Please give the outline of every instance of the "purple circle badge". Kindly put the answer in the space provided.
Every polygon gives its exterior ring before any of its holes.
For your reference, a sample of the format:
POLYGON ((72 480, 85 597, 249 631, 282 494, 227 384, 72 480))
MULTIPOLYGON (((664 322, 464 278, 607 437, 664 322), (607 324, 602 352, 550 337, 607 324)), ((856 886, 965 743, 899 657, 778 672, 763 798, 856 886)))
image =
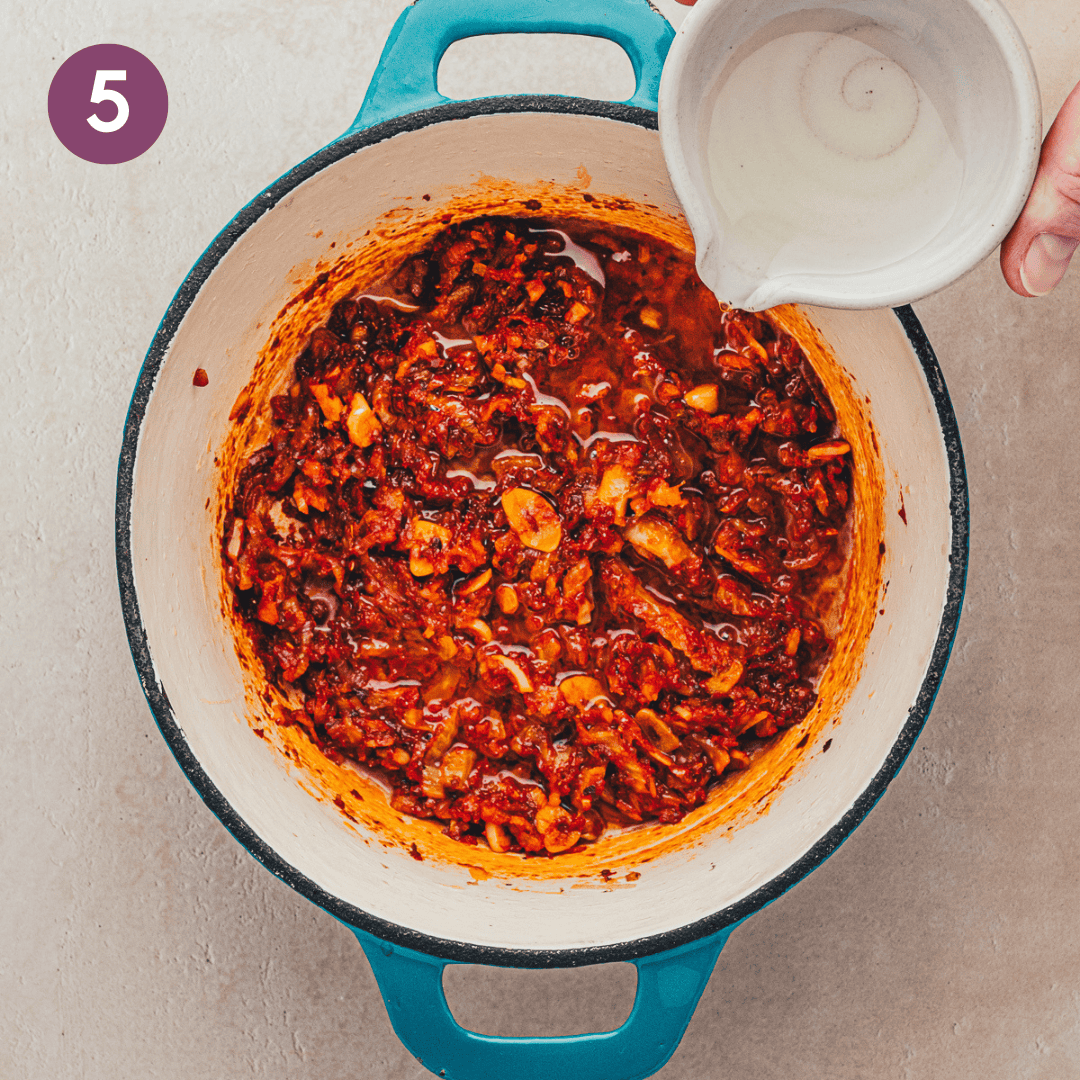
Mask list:
POLYGON ((151 147, 160 135, 168 116, 168 94, 161 74, 152 62, 136 50, 118 44, 99 44, 81 50, 64 61, 53 78, 48 94, 48 114, 54 133, 67 149, 82 159, 99 164, 116 164, 133 160, 151 147))

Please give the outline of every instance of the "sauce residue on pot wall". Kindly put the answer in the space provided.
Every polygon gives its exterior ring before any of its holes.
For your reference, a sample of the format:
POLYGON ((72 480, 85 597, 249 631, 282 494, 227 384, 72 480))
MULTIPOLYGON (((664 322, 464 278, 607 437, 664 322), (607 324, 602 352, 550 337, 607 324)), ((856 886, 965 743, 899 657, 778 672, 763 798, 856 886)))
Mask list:
MULTIPOLYGON (((812 753, 823 728, 837 712, 857 679, 860 653, 872 624, 880 573, 878 551, 881 522, 881 468, 865 409, 849 380, 811 323, 794 307, 772 311, 768 317, 799 340, 825 384, 850 443, 856 464, 850 574, 833 658, 821 679, 819 704, 806 721, 783 735, 731 782, 721 786, 707 803, 675 826, 646 825, 604 838, 581 853, 566 853, 553 860, 501 855, 477 847, 464 850, 431 823, 405 818, 391 809, 383 792, 352 769, 329 761, 299 730, 269 722, 285 702, 270 688, 241 628, 234 624, 230 598, 221 591, 222 614, 233 627, 247 687, 250 724, 266 727, 269 742, 294 763, 297 782, 314 795, 335 806, 361 842, 380 842, 408 856, 472 867, 499 879, 593 878, 602 871, 621 872, 669 852, 686 848, 704 833, 732 829, 763 812, 804 754, 812 753)), ((337 239, 324 264, 298 270, 307 276, 272 325, 244 397, 242 417, 222 447, 217 522, 220 530, 227 492, 233 489, 237 469, 249 450, 267 439, 267 400, 289 379, 291 364, 336 302, 361 286, 378 280, 450 223, 492 212, 585 219, 599 226, 619 226, 652 235, 687 251, 691 241, 684 223, 621 196, 596 193, 541 184, 529 189, 488 179, 441 202, 422 203, 387 216, 354 240, 337 239)))

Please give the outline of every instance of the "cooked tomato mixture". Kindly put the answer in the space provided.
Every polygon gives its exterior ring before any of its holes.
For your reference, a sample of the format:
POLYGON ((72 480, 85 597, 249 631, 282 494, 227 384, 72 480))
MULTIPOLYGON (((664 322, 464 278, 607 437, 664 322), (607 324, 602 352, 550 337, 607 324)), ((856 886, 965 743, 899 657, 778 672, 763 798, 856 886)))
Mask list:
POLYGON ((802 722, 815 700, 814 681, 829 653, 824 607, 843 565, 842 537, 849 494, 849 447, 836 429, 834 411, 798 343, 762 317, 721 307, 696 277, 690 258, 652 239, 575 223, 489 218, 450 227, 378 289, 339 302, 297 361, 290 391, 271 400, 274 437, 245 462, 224 524, 224 570, 259 658, 292 705, 282 722, 302 725, 328 758, 353 761, 384 782, 398 811, 439 821, 451 837, 500 852, 559 853, 636 822, 677 822, 778 730, 802 722))

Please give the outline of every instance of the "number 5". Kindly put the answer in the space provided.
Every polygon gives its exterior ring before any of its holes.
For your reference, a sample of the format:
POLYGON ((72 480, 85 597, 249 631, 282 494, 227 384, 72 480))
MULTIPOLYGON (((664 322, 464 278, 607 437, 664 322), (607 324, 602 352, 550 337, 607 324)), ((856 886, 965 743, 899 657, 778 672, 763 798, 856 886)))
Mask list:
POLYGON ((87 118, 87 122, 96 130, 103 133, 112 133, 123 127, 129 118, 129 105, 125 97, 117 91, 105 87, 108 81, 127 81, 127 70, 100 70, 96 71, 90 102, 96 104, 110 100, 117 107, 117 114, 112 120, 104 121, 94 112, 87 118))

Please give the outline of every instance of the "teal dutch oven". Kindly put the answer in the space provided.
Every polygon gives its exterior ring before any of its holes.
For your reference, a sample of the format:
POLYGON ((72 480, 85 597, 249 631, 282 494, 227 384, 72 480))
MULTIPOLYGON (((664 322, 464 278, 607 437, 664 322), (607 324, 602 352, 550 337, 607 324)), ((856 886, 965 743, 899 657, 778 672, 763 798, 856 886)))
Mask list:
POLYGON ((803 878, 839 846, 886 790, 925 722, 945 667, 960 611, 967 555, 967 495, 956 423, 934 354, 910 309, 852 312, 807 311, 865 400, 882 455, 882 596, 846 700, 814 734, 768 810, 738 827, 707 829, 647 856, 614 887, 575 888, 581 878, 544 877, 470 876, 465 866, 415 857, 350 823, 257 731, 222 596, 215 455, 230 435, 230 414, 278 317, 332 251, 359 250, 403 221, 429 222, 471 190, 504 192, 504 213, 532 212, 514 192, 573 193, 585 215, 634 200, 658 221, 679 218, 657 136, 656 96, 672 28, 645 0, 420 0, 402 14, 391 34, 359 114, 348 132, 265 189, 227 225, 183 281, 146 356, 130 405, 119 466, 116 539, 120 592, 135 666, 161 732, 183 770, 213 813, 266 868, 354 932, 378 980, 395 1032, 427 1069, 451 1080, 544 1080, 560 1075, 586 1080, 633 1080, 659 1070, 678 1045, 722 947, 735 927, 803 878), (634 963, 639 980, 631 1016, 614 1031, 555 1038, 502 1038, 465 1031, 455 1022, 442 993, 442 969, 453 962, 543 969, 615 962, 634 963), (616 41, 634 63, 636 92, 623 104, 545 95, 447 102, 436 90, 437 65, 449 44, 469 36, 507 32, 584 34, 616 41), (192 387, 196 367, 208 371, 209 386, 192 387))

